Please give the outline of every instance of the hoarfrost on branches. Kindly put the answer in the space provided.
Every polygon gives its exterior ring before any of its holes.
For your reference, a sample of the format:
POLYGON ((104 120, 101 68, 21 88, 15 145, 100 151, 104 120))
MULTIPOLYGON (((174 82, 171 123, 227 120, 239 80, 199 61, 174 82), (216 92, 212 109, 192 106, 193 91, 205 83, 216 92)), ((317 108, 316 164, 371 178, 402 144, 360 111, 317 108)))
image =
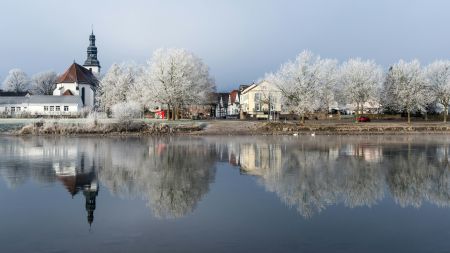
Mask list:
POLYGON ((141 106, 136 102, 131 101, 129 102, 123 102, 116 104, 111 107, 113 118, 114 118, 118 119, 119 123, 129 123, 133 120, 131 119, 137 118, 140 116, 141 110, 141 106))
POLYGON ((98 91, 97 100, 100 106, 100 109, 106 112, 110 112, 112 106, 116 104, 130 100, 138 101, 138 97, 134 94, 142 92, 140 90, 136 90, 136 81, 140 72, 139 67, 134 64, 122 63, 124 64, 113 64, 100 82, 98 91))
POLYGON ((339 76, 339 90, 342 92, 341 97, 345 103, 356 104, 356 115, 360 112, 364 113, 364 104, 368 102, 374 102, 378 101, 380 88, 382 83, 383 72, 380 66, 377 65, 374 61, 370 60, 365 61, 358 58, 354 59, 350 59, 341 66, 339 76))
POLYGON ((24 92, 28 90, 30 84, 30 80, 25 72, 19 69, 11 69, 8 74, 3 83, 3 87, 5 90, 18 93, 19 92, 24 92))
POLYGON ((304 51, 297 56, 294 62, 290 61, 282 65, 278 72, 270 75, 266 78, 275 84, 281 90, 283 97, 283 103, 286 109, 297 114, 301 115, 302 122, 304 122, 304 118, 307 114, 312 113, 324 106, 324 104, 329 107, 330 101, 334 99, 333 93, 324 90, 331 85, 336 64, 335 60, 322 60, 308 51, 304 51))
POLYGON ((427 104, 432 102, 433 98, 431 95, 431 91, 427 82, 426 76, 418 60, 414 60, 410 62, 406 62, 401 59, 397 64, 393 65, 389 72, 390 83, 385 92, 390 97, 385 101, 391 107, 406 111, 408 115, 408 123, 411 123, 410 114, 415 111, 424 111, 427 104))
POLYGON ((448 110, 450 103, 450 60, 438 60, 427 66, 426 70, 426 74, 433 96, 437 99, 438 103, 444 107, 444 122, 447 122, 448 110))
POLYGON ((144 104, 158 106, 167 106, 167 110, 172 111, 172 119, 177 119, 179 110, 186 106, 194 104, 203 104, 207 99, 209 94, 215 90, 214 79, 210 76, 208 67, 204 64, 202 60, 193 54, 183 49, 157 49, 154 53, 152 58, 148 63, 144 73, 140 81, 140 85, 144 100, 144 104))
POLYGON ((42 95, 52 95, 54 90, 56 89, 56 85, 57 79, 58 77, 56 72, 52 71, 45 71, 47 72, 43 72, 33 75, 33 76, 31 80, 32 87, 31 89, 33 93, 33 94, 42 95))

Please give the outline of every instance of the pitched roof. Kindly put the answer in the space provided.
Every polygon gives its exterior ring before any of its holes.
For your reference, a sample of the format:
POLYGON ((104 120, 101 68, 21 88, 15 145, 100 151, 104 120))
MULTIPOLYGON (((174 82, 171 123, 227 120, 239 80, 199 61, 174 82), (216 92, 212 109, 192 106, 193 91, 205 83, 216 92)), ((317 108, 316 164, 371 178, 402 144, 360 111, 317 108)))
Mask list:
POLYGON ((236 99, 238 94, 238 90, 233 90, 232 92, 231 90, 230 96, 231 104, 235 103, 236 101, 236 99))
POLYGON ((98 81, 91 71, 80 65, 76 63, 74 63, 58 78, 57 83, 74 83, 76 82, 80 84, 86 84, 97 85, 98 81))
POLYGON ((42 95, 36 95, 34 96, 30 96, 28 102, 31 103, 43 104, 48 103, 55 103, 74 104, 82 104, 81 97, 79 96, 62 96, 42 95))
POLYGON ((67 89, 62 95, 65 96, 73 95, 73 93, 69 90, 71 89, 67 89))
POLYGON ((21 104, 25 102, 28 98, 24 96, 3 96, 5 97, 0 97, 0 104, 6 105, 15 104, 21 104))

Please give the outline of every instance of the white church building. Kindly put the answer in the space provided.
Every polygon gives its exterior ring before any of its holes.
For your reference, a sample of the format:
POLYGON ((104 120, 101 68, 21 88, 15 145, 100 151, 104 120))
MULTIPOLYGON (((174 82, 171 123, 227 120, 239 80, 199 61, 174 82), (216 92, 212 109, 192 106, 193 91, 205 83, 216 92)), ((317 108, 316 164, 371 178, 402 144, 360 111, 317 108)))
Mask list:
POLYGON ((98 85, 98 80, 95 75, 99 75, 101 66, 97 58, 97 48, 95 45, 95 35, 92 33, 89 38, 90 43, 87 49, 87 58, 85 62, 82 66, 74 62, 63 74, 58 77, 55 90, 53 91, 53 95, 32 95, 28 94, 24 96, 0 96, 0 113, 13 116, 18 114, 27 113, 33 115, 62 115, 76 115, 84 109, 92 109, 95 105, 95 96, 98 85))

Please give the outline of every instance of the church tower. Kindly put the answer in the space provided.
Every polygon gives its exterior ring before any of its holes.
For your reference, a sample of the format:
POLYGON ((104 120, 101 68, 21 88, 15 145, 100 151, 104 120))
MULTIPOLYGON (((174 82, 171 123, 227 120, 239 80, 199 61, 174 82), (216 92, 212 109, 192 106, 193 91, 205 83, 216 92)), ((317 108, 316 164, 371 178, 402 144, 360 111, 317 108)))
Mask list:
POLYGON ((92 73, 97 74, 101 73, 100 72, 100 69, 101 67, 99 62, 97 58, 97 48, 95 44, 95 36, 92 29, 92 32, 90 36, 89 35, 90 44, 87 49, 87 58, 83 66, 88 69, 92 71, 92 73))

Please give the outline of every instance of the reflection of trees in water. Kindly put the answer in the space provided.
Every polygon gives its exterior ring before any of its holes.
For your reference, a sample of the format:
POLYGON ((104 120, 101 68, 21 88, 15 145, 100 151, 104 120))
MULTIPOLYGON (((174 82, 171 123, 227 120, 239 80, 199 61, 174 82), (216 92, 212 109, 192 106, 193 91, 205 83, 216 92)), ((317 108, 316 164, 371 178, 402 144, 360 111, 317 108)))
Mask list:
POLYGON ((328 205, 336 201, 336 193, 333 189, 334 185, 330 184, 330 173, 334 173, 330 169, 330 165, 326 153, 318 151, 307 151, 300 149, 295 149, 287 152, 283 160, 282 168, 275 173, 268 173, 265 178, 267 189, 278 194, 282 200, 289 206, 295 206, 299 213, 307 217, 312 216, 313 213, 321 211, 328 205))
MULTIPOLYGON (((282 163, 272 163, 272 166, 256 167, 240 166, 247 173, 258 176, 268 191, 275 192, 283 202, 290 206, 294 206, 300 214, 306 217, 310 217, 315 213, 325 209, 329 205, 341 203, 348 207, 373 206, 384 197, 385 189, 389 190, 395 201, 402 206, 420 206, 424 200, 440 206, 450 206, 450 177, 447 140, 412 138, 408 136, 406 140, 396 137, 371 137, 370 141, 360 138, 347 139, 335 138, 331 141, 320 138, 304 138, 300 141, 284 141, 282 152, 272 152, 271 155, 259 156, 271 160, 282 160, 282 163)), ((242 141, 239 149, 241 159, 246 164, 256 164, 246 160, 258 159, 256 156, 246 157, 246 154, 252 154, 280 146, 280 143, 251 145, 242 141)))
POLYGON ((199 201, 209 190, 209 185, 215 176, 215 157, 214 149, 198 140, 194 141, 179 141, 173 142, 166 139, 151 139, 148 144, 137 141, 125 142, 129 148, 123 149, 115 145, 109 145, 104 167, 100 173, 100 181, 117 194, 129 196, 140 196, 148 200, 149 205, 156 217, 180 217, 193 211, 199 201))
POLYGON ((87 168, 94 168, 96 177, 115 195, 144 198, 157 217, 180 217, 193 211, 200 200, 206 195, 215 176, 215 162, 227 161, 240 168, 243 173, 256 176, 268 191, 276 193, 286 205, 295 207, 302 216, 309 217, 331 205, 342 204, 349 207, 372 206, 384 198, 386 189, 400 206, 421 206, 424 201, 441 206, 450 206, 449 138, 440 136, 427 138, 406 136, 402 137, 334 137, 318 136, 297 138, 287 137, 265 138, 224 137, 194 138, 181 137, 171 138, 68 138, 61 137, 47 138, 0 137, 0 174, 10 187, 16 187, 31 178, 47 185, 63 178, 68 186, 70 178, 81 179, 87 168))
POLYGON ((94 173, 100 180, 113 194, 131 197, 141 197, 148 200, 149 205, 157 217, 180 217, 192 211, 204 195, 208 192, 210 182, 214 180, 215 174, 215 149, 198 139, 183 139, 153 138, 149 139, 133 138, 65 138, 61 137, 51 138, 6 138, 0 138, 0 176, 12 187, 16 187, 31 178, 36 181, 47 183, 52 183, 58 180, 73 194, 84 186, 77 183, 87 175, 94 173))
POLYGON ((388 168, 386 178, 391 193, 398 204, 402 206, 409 206, 420 207, 423 201, 428 201, 439 206, 450 206, 450 174, 448 160, 448 145, 437 147, 414 147, 408 146, 391 158, 386 167, 388 168))

